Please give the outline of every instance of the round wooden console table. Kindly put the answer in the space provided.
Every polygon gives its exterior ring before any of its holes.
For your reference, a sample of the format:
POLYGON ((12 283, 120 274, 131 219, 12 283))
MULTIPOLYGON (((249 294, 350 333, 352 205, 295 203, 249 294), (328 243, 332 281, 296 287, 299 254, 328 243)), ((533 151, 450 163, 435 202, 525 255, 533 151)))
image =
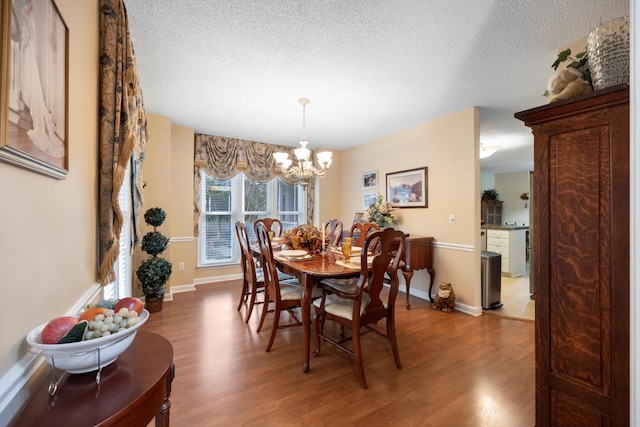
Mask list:
POLYGON ((100 385, 96 385, 96 372, 81 374, 67 374, 59 385, 56 394, 50 398, 47 390, 53 376, 52 372, 12 422, 12 426, 135 426, 146 427, 156 416, 156 426, 169 426, 169 416, 171 384, 174 376, 173 351, 171 343, 164 337, 140 329, 130 347, 121 354, 117 360, 102 370, 100 385))

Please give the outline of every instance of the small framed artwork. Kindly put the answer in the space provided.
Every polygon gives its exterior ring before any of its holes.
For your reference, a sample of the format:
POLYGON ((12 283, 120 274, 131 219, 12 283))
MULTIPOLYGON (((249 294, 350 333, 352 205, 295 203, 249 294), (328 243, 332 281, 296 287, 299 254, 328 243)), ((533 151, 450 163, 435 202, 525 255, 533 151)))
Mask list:
POLYGON ((363 216, 364 212, 356 212, 354 216, 353 223, 353 224, 358 223, 364 222, 363 221, 363 216))
POLYGON ((390 173, 386 174, 386 179, 387 199, 394 207, 405 208, 423 208, 428 207, 428 202, 427 167, 414 169, 390 173))
POLYGON ((366 209, 373 204, 377 202, 378 193, 376 192, 367 192, 363 193, 363 209, 366 209))
POLYGON ((378 172, 376 171, 370 171, 362 174, 363 184, 363 189, 366 190, 370 190, 377 189, 378 187, 378 172))
POLYGON ((0 11, 0 88, 0 160, 59 179, 64 179, 68 172, 68 29, 56 5, 54 0, 27 0, 23 1, 3 1, 0 11))

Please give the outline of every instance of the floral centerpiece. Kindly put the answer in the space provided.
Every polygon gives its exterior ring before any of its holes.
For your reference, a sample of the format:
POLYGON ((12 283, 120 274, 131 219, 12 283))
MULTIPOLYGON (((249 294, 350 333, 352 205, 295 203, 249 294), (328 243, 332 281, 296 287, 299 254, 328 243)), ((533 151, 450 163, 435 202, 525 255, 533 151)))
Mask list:
POLYGON ((284 231, 283 236, 284 242, 287 248, 305 250, 310 254, 316 254, 322 252, 322 232, 317 228, 311 225, 304 224, 284 231))
POLYGON ((396 225, 399 218, 399 214, 398 209, 392 207, 391 203, 385 201, 382 195, 378 195, 375 203, 372 203, 365 211, 362 218, 365 221, 375 223, 382 228, 396 225))

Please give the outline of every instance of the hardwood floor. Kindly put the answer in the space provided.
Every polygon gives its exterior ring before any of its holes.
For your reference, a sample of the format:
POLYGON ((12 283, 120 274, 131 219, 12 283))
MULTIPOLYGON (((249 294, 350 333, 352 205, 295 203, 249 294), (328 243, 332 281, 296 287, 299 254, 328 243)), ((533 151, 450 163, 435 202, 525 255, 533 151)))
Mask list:
POLYGON ((459 312, 445 313, 431 309, 431 303, 415 298, 411 299, 411 311, 404 308, 404 293, 398 296, 396 317, 402 370, 396 369, 388 343, 372 333, 363 337, 365 368, 369 388, 363 391, 358 384, 353 359, 325 344, 319 357, 312 357, 309 373, 302 373, 302 330, 298 327, 279 330, 271 352, 264 352, 270 330, 267 326, 259 334, 255 332, 262 306, 258 306, 248 324, 244 324, 245 307, 236 312, 240 281, 198 286, 195 292, 175 294, 172 302, 165 302, 162 312, 153 313, 144 328, 166 336, 173 344, 176 373, 171 396, 171 425, 176 426, 287 426, 291 425, 444 426, 533 426, 535 414, 534 395, 534 323, 494 316, 473 317, 459 312))

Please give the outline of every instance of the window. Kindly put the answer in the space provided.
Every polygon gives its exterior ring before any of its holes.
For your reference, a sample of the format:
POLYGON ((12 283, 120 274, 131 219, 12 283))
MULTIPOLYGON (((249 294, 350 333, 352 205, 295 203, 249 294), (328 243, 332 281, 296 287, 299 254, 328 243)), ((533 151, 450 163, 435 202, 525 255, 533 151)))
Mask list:
POLYGON ((278 178, 265 183, 256 182, 240 174, 228 180, 219 180, 201 170, 201 213, 199 225, 200 231, 198 249, 199 266, 229 264, 239 262, 239 251, 235 233, 235 222, 239 220, 246 223, 250 239, 254 241, 253 223, 258 219, 269 217, 281 219, 285 230, 306 222, 305 201, 305 193, 301 185, 290 185, 278 178))
POLYGON ((116 276, 116 280, 103 288, 103 298, 108 299, 119 299, 132 295, 131 278, 131 257, 130 252, 131 230, 131 180, 130 167, 127 167, 123 183, 118 196, 118 200, 124 221, 124 223, 119 238, 119 253, 118 258, 114 266, 114 271, 116 276))

